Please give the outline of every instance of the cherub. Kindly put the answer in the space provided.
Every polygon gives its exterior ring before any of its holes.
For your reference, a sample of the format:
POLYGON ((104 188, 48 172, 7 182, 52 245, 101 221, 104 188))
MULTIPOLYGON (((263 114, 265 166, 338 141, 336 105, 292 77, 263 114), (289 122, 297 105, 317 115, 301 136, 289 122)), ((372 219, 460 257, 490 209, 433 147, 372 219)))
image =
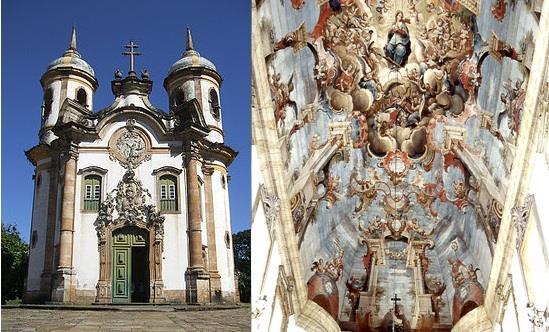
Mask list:
POLYGON ((337 79, 335 85, 335 87, 343 92, 347 93, 353 90, 356 70, 352 63, 349 63, 346 68, 342 70, 342 72, 337 79))

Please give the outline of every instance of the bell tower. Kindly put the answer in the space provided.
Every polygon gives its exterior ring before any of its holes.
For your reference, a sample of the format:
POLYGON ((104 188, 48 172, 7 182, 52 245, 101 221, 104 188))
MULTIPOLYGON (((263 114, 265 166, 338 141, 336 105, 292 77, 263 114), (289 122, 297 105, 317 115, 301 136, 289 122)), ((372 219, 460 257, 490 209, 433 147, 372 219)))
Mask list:
POLYGON ((170 112, 175 120, 175 130, 182 138, 183 145, 182 163, 186 176, 188 212, 187 217, 189 252, 188 268, 185 273, 187 303, 223 302, 227 300, 234 301, 235 288, 234 277, 234 266, 230 236, 230 216, 228 212, 228 167, 238 153, 225 145, 219 94, 222 79, 215 66, 211 61, 199 54, 194 45, 191 30, 187 29, 186 49, 179 60, 172 65, 163 83, 169 97, 170 112))
POLYGON ((192 37, 191 30, 187 27, 187 32, 186 49, 179 60, 172 65, 164 81, 164 85, 169 97, 169 105, 170 111, 176 113, 182 109, 183 103, 196 99, 200 107, 208 129, 210 130, 206 139, 212 142, 219 143, 223 143, 224 139, 224 135, 222 127, 222 116, 220 100, 220 88, 222 79, 214 64, 195 50, 192 37))
POLYGON ((62 56, 56 59, 49 64, 46 71, 42 76, 40 80, 44 93, 42 108, 42 114, 41 129, 39 133, 40 142, 49 144, 57 138, 51 129, 56 125, 63 104, 67 98, 75 101, 91 113, 93 108, 93 95, 96 90, 98 85, 93 68, 83 59, 77 50, 76 41, 76 30, 73 26, 69 46, 62 56))

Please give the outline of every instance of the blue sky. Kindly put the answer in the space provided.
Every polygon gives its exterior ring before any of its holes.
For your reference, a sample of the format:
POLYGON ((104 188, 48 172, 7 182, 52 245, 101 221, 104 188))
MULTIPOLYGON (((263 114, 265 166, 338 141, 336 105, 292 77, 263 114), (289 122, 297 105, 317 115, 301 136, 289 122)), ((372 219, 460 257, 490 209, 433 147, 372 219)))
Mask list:
POLYGON ((2 47, 1 61, 2 173, 2 223, 16 224, 25 240, 29 239, 33 193, 33 168, 23 152, 38 143, 42 94, 39 80, 49 63, 63 53, 68 46, 71 28, 74 24, 77 29, 78 49, 84 59, 94 68, 99 84, 94 101, 95 111, 110 105, 113 99, 110 83, 117 68, 126 73, 129 67, 127 57, 120 55, 130 39, 137 42, 143 55, 136 58, 136 72, 147 68, 153 81, 152 103, 163 110, 167 110, 168 100, 162 84, 170 66, 179 59, 185 47, 185 32, 187 25, 191 27, 195 49, 215 63, 224 80, 221 90, 221 99, 226 143, 240 153, 230 168, 230 197, 233 232, 250 228, 250 18, 249 1, 70 1, 59 1, 2 1, 1 39, 2 47))

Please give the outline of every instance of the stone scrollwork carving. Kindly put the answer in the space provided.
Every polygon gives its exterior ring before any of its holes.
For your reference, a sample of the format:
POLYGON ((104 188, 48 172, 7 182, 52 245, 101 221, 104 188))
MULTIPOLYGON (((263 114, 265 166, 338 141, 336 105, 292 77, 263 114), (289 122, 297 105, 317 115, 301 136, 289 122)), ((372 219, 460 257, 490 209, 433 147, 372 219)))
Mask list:
POLYGON ((146 203, 152 199, 150 194, 135 177, 134 170, 128 169, 116 188, 111 193, 107 194, 105 201, 101 204, 95 226, 99 238, 103 239, 105 235, 105 228, 111 224, 116 225, 122 224, 127 225, 135 225, 138 221, 155 230, 155 235, 163 236, 163 225, 164 217, 157 212, 155 206, 146 203))
POLYGON ((111 159, 119 161, 125 168, 134 168, 144 161, 148 160, 151 156, 149 152, 150 148, 150 144, 145 134, 135 126, 137 120, 133 119, 129 119, 123 129, 114 134, 109 144, 111 159))
POLYGON ((532 324, 533 329, 532 331, 536 332, 541 331, 545 332, 549 331, 549 307, 544 310, 538 310, 532 302, 528 302, 526 306, 528 310, 528 316, 529 320, 532 324))
POLYGON ((145 145, 144 140, 137 134, 133 131, 127 131, 120 136, 117 140, 116 145, 119 151, 127 160, 132 159, 136 159, 140 157, 144 153, 145 145))
POLYGON ((143 187, 141 182, 136 178, 130 161, 129 167, 117 187, 107 195, 105 201, 101 203, 97 218, 94 224, 99 241, 100 267, 96 303, 112 303, 111 293, 112 265, 108 263, 111 259, 111 244, 113 231, 126 226, 135 226, 149 231, 149 251, 152 255, 150 278, 151 282, 150 299, 151 303, 160 303, 165 301, 163 294, 162 267, 163 238, 164 234, 164 218, 151 203, 152 199, 150 193, 143 187))
POLYGON ((294 311, 292 297, 292 293, 295 287, 295 281, 293 276, 287 274, 284 268, 284 266, 280 265, 279 270, 277 284, 277 289, 276 287, 277 293, 280 295, 286 317, 294 314, 294 311))
POLYGON ((276 196, 272 194, 262 185, 261 185, 260 189, 262 200, 264 210, 268 228, 271 229, 274 224, 279 217, 280 205, 280 199, 276 196))
POLYGON ((251 317, 253 319, 255 319, 261 316, 265 310, 267 306, 268 300, 266 295, 263 295, 258 299, 254 302, 252 310, 251 317))
POLYGON ((508 274, 506 278, 499 283, 497 285, 495 290, 497 297, 500 302, 498 312, 498 322, 503 322, 504 317, 507 305, 508 305, 510 297, 512 297, 512 302, 515 307, 514 309, 516 312, 516 301, 514 295, 513 287, 512 282, 512 275, 508 274))
POLYGON ((513 207, 511 210, 512 217, 512 221, 517 231, 516 248, 519 249, 522 244, 527 225, 532 204, 533 204, 533 195, 528 195, 525 200, 523 205, 513 207))

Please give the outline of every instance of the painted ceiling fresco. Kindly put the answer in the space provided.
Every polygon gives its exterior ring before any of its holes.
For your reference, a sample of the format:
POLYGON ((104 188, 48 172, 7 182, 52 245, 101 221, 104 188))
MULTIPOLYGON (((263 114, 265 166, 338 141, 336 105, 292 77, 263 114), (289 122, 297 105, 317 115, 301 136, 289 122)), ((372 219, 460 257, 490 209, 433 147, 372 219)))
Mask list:
POLYGON ((450 328, 462 316, 483 302, 501 215, 502 204, 519 128, 533 42, 532 36, 537 26, 536 17, 525 2, 489 2, 438 0, 334 0, 328 1, 273 0, 258 2, 263 36, 272 42, 272 51, 266 58, 277 129, 286 164, 293 217, 310 298, 326 310, 346 330, 384 330, 395 324, 402 330, 440 328, 450 328))

